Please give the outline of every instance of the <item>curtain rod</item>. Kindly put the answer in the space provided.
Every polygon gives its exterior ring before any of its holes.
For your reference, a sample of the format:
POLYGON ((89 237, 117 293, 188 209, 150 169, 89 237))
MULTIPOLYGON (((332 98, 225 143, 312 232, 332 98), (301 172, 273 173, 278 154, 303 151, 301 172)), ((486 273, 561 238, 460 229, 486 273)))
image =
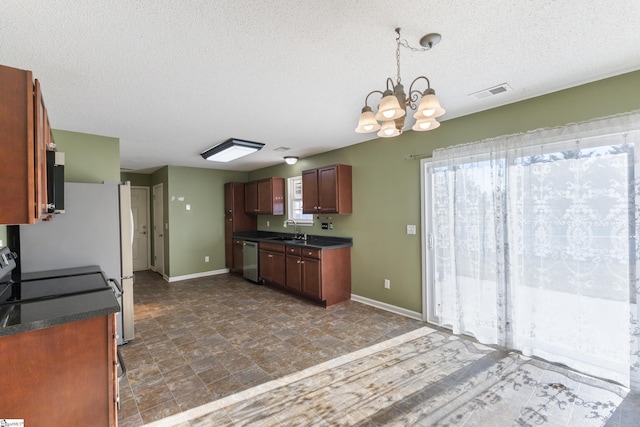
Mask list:
POLYGON ((421 153, 417 154, 413 154, 405 156, 404 159, 407 160, 423 158, 430 158, 432 153, 421 153))

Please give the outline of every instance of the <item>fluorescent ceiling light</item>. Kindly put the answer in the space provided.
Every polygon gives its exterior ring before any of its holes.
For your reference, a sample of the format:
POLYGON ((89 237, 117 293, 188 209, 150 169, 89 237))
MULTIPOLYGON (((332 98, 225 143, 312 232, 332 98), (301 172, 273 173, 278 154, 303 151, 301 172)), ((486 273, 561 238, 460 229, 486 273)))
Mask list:
POLYGON ((230 138, 222 143, 201 153, 201 155, 205 160, 219 162, 228 162, 255 152, 260 150, 265 144, 233 138, 230 138))

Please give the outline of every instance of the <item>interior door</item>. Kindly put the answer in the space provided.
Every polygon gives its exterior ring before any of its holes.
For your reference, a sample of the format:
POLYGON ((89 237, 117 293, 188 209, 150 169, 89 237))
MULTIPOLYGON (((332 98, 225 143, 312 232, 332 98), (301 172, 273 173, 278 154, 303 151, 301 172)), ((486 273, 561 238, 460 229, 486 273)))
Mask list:
POLYGON ((131 209, 133 217, 134 228, 133 245, 133 271, 147 270, 149 267, 150 240, 148 231, 149 225, 149 188, 145 187, 131 187, 131 209))
POLYGON ((164 276, 164 237, 165 231, 163 205, 163 184, 158 184, 153 187, 153 210, 154 218, 153 222, 154 236, 154 265, 155 271, 164 276))

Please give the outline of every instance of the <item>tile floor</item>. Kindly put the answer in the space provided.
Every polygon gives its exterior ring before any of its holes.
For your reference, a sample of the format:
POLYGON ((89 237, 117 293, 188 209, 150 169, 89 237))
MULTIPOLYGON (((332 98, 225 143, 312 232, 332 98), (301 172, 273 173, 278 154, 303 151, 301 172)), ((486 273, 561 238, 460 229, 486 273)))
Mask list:
MULTIPOLYGON (((237 396, 260 392, 261 387, 269 387, 276 378, 280 381, 314 369, 322 375, 327 365, 352 356, 365 347, 385 345, 404 336, 418 333, 424 323, 351 301, 325 309, 272 289, 251 284, 235 276, 223 275, 168 284, 153 272, 137 272, 134 286, 136 338, 120 349, 128 369, 127 377, 121 383, 120 426, 140 426, 188 411, 197 411, 218 405, 237 396)), ((251 397, 235 404, 243 408, 239 418, 234 419, 226 408, 224 417, 216 421, 217 412, 212 412, 197 421, 172 424, 180 427, 218 425, 290 425, 288 421, 271 418, 272 424, 247 418, 246 405, 251 414, 257 410, 251 397)), ((628 395, 607 422, 606 427, 636 427, 640 418, 640 395, 628 395)), ((362 426, 403 425, 399 413, 393 412, 355 423, 362 426)), ((394 404, 394 412, 398 408, 416 407, 413 396, 394 404)), ((337 425, 351 425, 346 418, 337 417, 337 425)), ((462 384, 455 383, 439 389, 444 392, 462 384)), ((261 400, 258 405, 260 412, 270 405, 261 400)), ((283 392, 288 396, 290 386, 286 386, 283 392)))
POLYGON ((137 272, 134 288, 136 338, 120 348, 128 371, 126 378, 121 381, 121 406, 118 423, 122 427, 140 426, 230 395, 423 327, 424 323, 351 301, 324 309, 308 302, 266 287, 254 285, 236 276, 223 275, 172 283, 168 283, 151 271, 137 272))

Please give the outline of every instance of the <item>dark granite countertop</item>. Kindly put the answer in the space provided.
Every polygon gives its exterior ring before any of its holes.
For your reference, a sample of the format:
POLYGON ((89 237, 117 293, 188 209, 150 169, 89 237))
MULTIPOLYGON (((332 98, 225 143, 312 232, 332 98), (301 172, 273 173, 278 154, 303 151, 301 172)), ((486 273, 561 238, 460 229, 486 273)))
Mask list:
POLYGON ((234 232, 233 237, 245 240, 281 244, 288 246, 305 247, 320 249, 335 249, 353 246, 353 239, 345 237, 335 237, 308 235, 307 240, 295 239, 293 234, 289 233, 282 233, 262 231, 247 231, 243 232, 234 232))
POLYGON ((120 311, 120 307, 112 289, 105 280, 99 281, 95 275, 91 281, 85 276, 45 278, 35 274, 27 278, 23 275, 24 282, 12 282, 0 284, 0 295, 14 294, 12 299, 0 298, 0 337, 20 333, 31 331, 106 315, 120 311), (20 297, 15 299, 15 293, 20 297))

